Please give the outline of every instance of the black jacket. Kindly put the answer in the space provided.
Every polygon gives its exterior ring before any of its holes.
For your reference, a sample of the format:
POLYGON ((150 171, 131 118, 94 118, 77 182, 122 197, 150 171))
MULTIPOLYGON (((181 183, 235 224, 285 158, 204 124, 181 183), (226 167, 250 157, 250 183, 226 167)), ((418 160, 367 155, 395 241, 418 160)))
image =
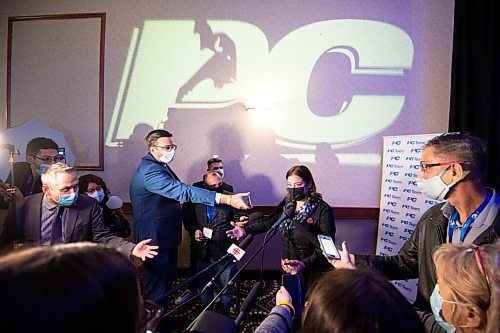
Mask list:
MULTIPOLYGON (((326 259, 323 255, 317 239, 317 234, 322 234, 330 236, 334 239, 336 230, 333 209, 325 202, 321 200, 316 208, 306 222, 302 223, 302 228, 295 228, 290 231, 288 238, 283 238, 282 253, 283 258, 299 260, 305 264, 304 274, 319 268, 331 268, 326 259), (317 242, 313 242, 314 238, 317 242)), ((258 220, 245 228, 246 233, 255 235, 268 231, 271 227, 282 215, 285 204, 286 204, 284 199, 268 218, 258 220)))
MULTIPOLYGON (((33 181, 32 172, 30 164, 26 162, 15 162, 14 167, 15 185, 20 191, 24 197, 34 194, 42 192, 42 185, 40 176, 37 180, 33 181)), ((0 196, 0 209, 5 210, 9 208, 9 203, 5 202, 2 196, 0 196)), ((11 183, 11 175, 10 173, 6 181, 7 183, 11 183)))
MULTIPOLYGON (((437 280, 432 255, 433 251, 440 245, 446 243, 448 220, 442 213, 441 208, 444 203, 432 207, 424 213, 411 236, 402 247, 398 255, 392 256, 362 255, 355 255, 355 263, 358 268, 369 268, 377 270, 386 275, 388 279, 393 280, 410 279, 419 278, 417 296, 414 305, 419 308, 426 311, 431 311, 429 300, 435 286, 437 280)), ((499 237, 500 231, 500 210, 492 225, 476 238, 473 243, 477 245, 492 243, 499 237)))

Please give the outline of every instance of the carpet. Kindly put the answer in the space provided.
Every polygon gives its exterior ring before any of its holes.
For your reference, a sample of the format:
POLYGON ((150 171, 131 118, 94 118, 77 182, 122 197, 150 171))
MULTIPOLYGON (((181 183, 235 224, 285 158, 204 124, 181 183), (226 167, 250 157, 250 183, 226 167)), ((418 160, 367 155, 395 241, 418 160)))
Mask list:
MULTIPOLYGON (((266 318, 268 314, 275 305, 275 295, 281 285, 281 272, 277 271, 265 271, 263 275, 264 286, 256 301, 255 305, 251 309, 246 317, 237 328, 235 332, 242 333, 247 333, 254 332, 257 326, 266 318)), ((183 332, 195 319, 200 313, 202 309, 198 297, 162 320, 159 329, 159 333, 172 333, 183 332)), ((259 272, 255 271, 242 272, 235 281, 235 292, 231 307, 230 316, 234 321, 240 312, 240 308, 248 294, 249 294, 254 284, 258 282, 259 272)), ((166 313, 172 310, 176 307, 174 300, 184 292, 184 287, 169 297, 166 313)), ((174 286, 179 284, 186 280, 185 276, 177 279, 174 286)), ((218 305, 217 302, 211 310, 217 311, 218 305)))

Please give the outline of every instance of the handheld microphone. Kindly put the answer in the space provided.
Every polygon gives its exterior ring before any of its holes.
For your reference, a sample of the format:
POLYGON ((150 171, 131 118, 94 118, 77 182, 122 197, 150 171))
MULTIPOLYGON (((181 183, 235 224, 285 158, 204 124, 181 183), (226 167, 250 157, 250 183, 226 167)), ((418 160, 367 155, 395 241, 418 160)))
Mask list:
POLYGON ((285 210, 279 220, 275 222, 272 226, 270 230, 275 230, 287 219, 292 217, 295 209, 295 202, 292 203, 294 204, 289 204, 289 207, 286 209, 285 210))
POLYGON ((258 281, 252 288, 250 292, 247 297, 246 297, 244 302, 240 308, 240 312, 235 320, 235 326, 238 326, 240 322, 244 320, 245 317, 253 306, 262 289, 263 285, 263 281, 258 281))

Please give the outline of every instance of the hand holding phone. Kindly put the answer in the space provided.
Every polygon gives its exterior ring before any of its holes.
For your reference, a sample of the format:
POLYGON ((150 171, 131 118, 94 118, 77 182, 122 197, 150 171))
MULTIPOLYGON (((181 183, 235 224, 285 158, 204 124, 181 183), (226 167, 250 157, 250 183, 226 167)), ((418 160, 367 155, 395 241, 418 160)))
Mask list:
POLYGON ((283 274, 282 277, 282 283, 283 287, 287 290, 291 297, 293 306, 295 309, 295 315, 302 315, 302 296, 301 292, 300 279, 298 275, 283 274))
POLYGON ((330 260, 333 259, 341 259, 340 255, 334 243, 332 238, 329 236, 319 234, 318 237, 319 243, 325 257, 330 260))
POLYGON ((251 199, 250 194, 247 196, 242 197, 243 200, 246 205, 251 208, 252 207, 252 203, 251 199))

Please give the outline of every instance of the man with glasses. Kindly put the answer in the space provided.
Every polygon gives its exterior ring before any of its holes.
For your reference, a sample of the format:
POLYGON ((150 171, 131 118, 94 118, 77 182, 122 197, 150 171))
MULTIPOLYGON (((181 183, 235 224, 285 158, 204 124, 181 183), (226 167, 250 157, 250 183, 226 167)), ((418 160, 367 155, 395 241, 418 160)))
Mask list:
MULTIPOLYGON (((37 137, 28 142, 26 148, 26 162, 16 162, 14 165, 14 175, 16 191, 16 199, 20 199, 27 196, 42 192, 42 188, 41 175, 47 167, 55 163, 65 161, 65 156, 58 153, 58 145, 51 139, 43 137, 37 137)), ((11 187, 11 173, 5 182, 0 181, 0 209, 8 209, 9 205, 13 198, 13 194, 7 190, 11 187)))
POLYGON ((469 134, 459 133, 445 133, 430 140, 423 148, 420 164, 421 170, 417 177, 417 185, 423 193, 435 200, 444 200, 446 201, 430 208, 424 213, 411 236, 402 247, 398 255, 392 256, 360 255, 348 255, 347 251, 340 253, 344 260, 331 260, 332 265, 338 269, 353 264, 359 268, 370 268, 380 271, 392 280, 397 280, 419 278, 417 296, 414 305, 420 309, 431 312, 429 300, 437 282, 434 264, 432 260, 432 252, 440 245, 446 243, 472 243, 479 245, 496 242, 500 234, 500 196, 493 188, 487 188, 483 182, 483 178, 486 165, 486 146, 481 140, 469 134))
POLYGON ((187 202, 200 203, 210 206, 217 204, 225 204, 240 209, 248 209, 242 198, 250 193, 242 193, 229 195, 190 186, 180 181, 168 164, 173 160, 177 147, 173 141, 172 134, 165 130, 152 130, 146 137, 148 153, 142 160, 133 177, 130 186, 130 196, 135 220, 134 229, 134 239, 151 238, 153 243, 160 246, 161 251, 157 257, 145 263, 143 278, 145 297, 164 304, 164 296, 175 279, 177 271, 177 251, 182 239, 182 219, 180 202, 187 202))

